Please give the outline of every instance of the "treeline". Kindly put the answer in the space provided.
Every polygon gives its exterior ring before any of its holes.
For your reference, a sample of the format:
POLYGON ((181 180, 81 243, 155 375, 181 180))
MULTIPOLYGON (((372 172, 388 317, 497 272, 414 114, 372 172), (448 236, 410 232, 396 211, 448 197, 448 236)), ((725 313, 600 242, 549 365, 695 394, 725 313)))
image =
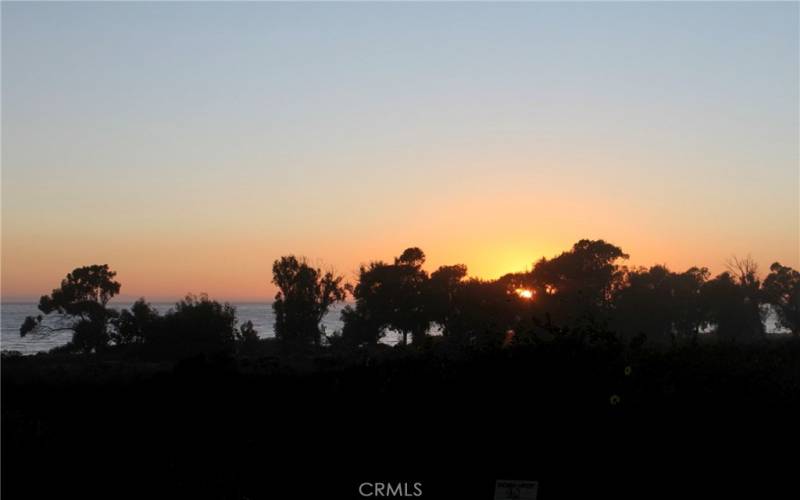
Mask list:
MULTIPOLYGON (((558 334, 604 335, 619 342, 669 344, 696 342, 702 332, 723 340, 750 341, 765 337, 764 318, 768 306, 775 312, 779 326, 800 335, 800 272, 775 262, 762 280, 752 259, 733 259, 728 270, 712 278, 707 268, 695 267, 676 273, 663 266, 630 269, 622 264, 629 256, 616 246, 601 240, 580 240, 569 250, 551 259, 542 258, 527 272, 508 274, 496 280, 468 279, 466 265, 441 266, 430 274, 423 269, 426 254, 417 247, 408 248, 391 262, 375 261, 360 268, 356 283, 346 283, 343 277, 319 269, 294 256, 284 256, 273 263, 273 283, 279 288, 273 303, 275 341, 284 349, 326 348, 351 350, 377 345, 389 330, 400 333, 402 345, 447 342, 456 345, 497 345, 532 342, 558 334), (349 294, 355 302, 341 310, 342 330, 329 333, 320 324, 334 303, 343 301, 349 294), (433 328, 442 334, 432 339, 433 328)), ((61 351, 99 352, 113 346, 140 345, 170 356, 254 348, 262 341, 250 322, 237 326, 235 307, 211 300, 206 296, 187 296, 162 316, 142 298, 129 309, 116 311, 107 304, 122 288, 107 265, 96 265, 74 269, 51 294, 40 298, 40 316, 27 318, 19 331, 24 335, 32 331, 72 330, 73 338, 61 351), (62 315, 65 322, 59 327, 46 326, 42 319, 53 312, 62 315)))

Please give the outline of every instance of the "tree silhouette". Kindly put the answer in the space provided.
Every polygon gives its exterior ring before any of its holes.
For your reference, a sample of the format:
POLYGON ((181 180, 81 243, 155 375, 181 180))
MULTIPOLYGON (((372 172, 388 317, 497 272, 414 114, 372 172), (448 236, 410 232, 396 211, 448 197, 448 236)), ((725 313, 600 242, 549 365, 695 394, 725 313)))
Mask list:
POLYGON ((660 343, 672 342, 680 338, 695 339, 704 320, 700 299, 700 289, 709 276, 706 269, 692 268, 681 274, 673 273, 664 266, 654 266, 648 269, 626 270, 623 284, 617 289, 614 299, 613 324, 622 337, 628 339, 641 335, 660 343))
POLYGON ((425 254, 418 247, 412 247, 405 250, 395 261, 395 265, 392 270, 395 278, 397 307, 391 314, 390 326, 403 334, 403 344, 407 344, 408 337, 410 333, 413 342, 420 342, 427 333, 430 325, 430 319, 429 312, 426 308, 426 297, 428 277, 427 273, 421 268, 425 261, 425 254))
POLYGON ((673 274, 671 278, 672 284, 671 288, 672 302, 671 312, 674 332, 679 338, 696 340, 701 328, 708 322, 703 307, 701 292, 704 284, 708 279, 710 274, 707 268, 693 267, 680 274, 673 274))
POLYGON ((373 261, 368 266, 360 265, 358 281, 355 286, 349 286, 350 291, 355 299, 355 307, 347 305, 341 313, 341 319, 344 324, 342 334, 345 342, 353 345, 370 344, 377 343, 391 323, 393 312, 397 309, 396 300, 398 289, 393 266, 382 261, 373 261))
POLYGON ((424 263, 426 258, 424 253, 419 247, 411 247, 406 249, 405 249, 401 255, 395 259, 395 265, 402 265, 411 267, 419 270, 424 263))
POLYGON ((618 290, 615 298, 614 325, 624 338, 632 338, 637 335, 642 334, 659 342, 671 341, 673 330, 672 291, 672 282, 673 274, 665 266, 654 266, 649 269, 640 269, 630 270, 625 273, 624 285, 618 290))
POLYGON ((131 306, 130 310, 124 308, 120 313, 112 322, 116 328, 116 332, 112 335, 112 339, 118 344, 142 343, 148 340, 153 340, 158 331, 162 326, 163 319, 160 315, 144 298, 140 298, 131 306))
POLYGON ((162 328, 158 328, 155 335, 145 335, 148 344, 159 353, 170 356, 187 356, 201 353, 207 354, 231 351, 236 337, 236 308, 227 303, 223 304, 210 299, 205 293, 198 296, 189 294, 163 316, 162 328))
POLYGON ((358 283, 353 287, 352 292, 356 300, 355 308, 349 306, 341 313, 344 324, 343 335, 348 342, 357 344, 375 342, 382 336, 387 328, 399 331, 403 337, 403 344, 407 344, 409 333, 415 343, 420 341, 426 334, 430 324, 429 312, 426 308, 426 298, 428 275, 421 267, 426 259, 423 251, 416 247, 407 248, 391 265, 381 261, 372 262, 369 266, 361 266, 358 283))
MULTIPOLYGON (((370 306, 365 305, 366 299, 363 292, 357 286, 350 289, 356 298, 356 307, 346 305, 341 312, 340 318, 343 324, 341 339, 347 346, 374 345, 384 336, 385 323, 381 320, 385 316, 374 310, 374 299, 370 299, 370 306)), ((358 282, 362 283, 367 279, 364 275, 368 272, 363 265, 360 271, 361 278, 358 282)))
POLYGON ((783 327, 788 329, 795 335, 800 335, 800 272, 776 262, 771 265, 769 274, 765 279, 762 287, 764 300, 774 307, 778 316, 779 324, 783 327))
POLYGON ((523 302, 514 292, 515 285, 510 283, 507 279, 491 280, 484 280, 473 278, 459 283, 457 291, 453 296, 453 303, 450 314, 447 319, 448 327, 448 337, 455 339, 461 343, 474 344, 481 340, 491 343, 502 337, 510 329, 514 328, 522 311, 523 302))
POLYGON ((116 345, 143 344, 143 349, 138 351, 165 358, 178 358, 201 354, 231 353, 235 340, 250 344, 258 338, 250 321, 237 328, 236 308, 227 303, 223 304, 210 299, 205 293, 198 296, 189 294, 172 308, 162 315, 141 297, 128 309, 122 310, 112 322, 116 329, 111 336, 116 345))
POLYGON ((716 326, 715 334, 721 339, 732 340, 751 340, 763 337, 765 333, 761 315, 759 300, 759 282, 754 269, 750 269, 736 277, 730 272, 726 271, 705 283, 702 288, 701 295, 704 309, 710 322, 716 326))
POLYGON ((431 321, 435 322, 441 326, 443 335, 447 336, 453 331, 455 317, 458 313, 456 296, 467 273, 467 267, 462 264, 447 266, 441 266, 431 274, 428 288, 427 307, 429 311, 431 321))
POLYGON ((273 282, 279 289, 272 304, 275 315, 275 334, 278 339, 286 343, 306 345, 311 344, 319 345, 323 333, 319 325, 333 303, 344 300, 346 292, 342 284, 343 278, 330 272, 323 274, 321 270, 310 267, 305 260, 299 260, 294 256, 284 256, 273 263, 273 282))
MULTIPOLYGON (((376 261, 360 267, 356 285, 343 285, 343 278, 310 266, 305 260, 289 255, 273 261, 273 282, 278 288, 274 303, 276 338, 294 348, 321 344, 324 337, 321 321, 334 303, 343 300, 348 290, 354 295, 355 305, 345 307, 340 315, 344 326, 336 345, 353 346, 376 343, 390 330, 401 333, 403 344, 424 340, 432 322, 440 326, 447 346, 479 343, 484 346, 515 343, 537 343, 562 333, 577 332, 576 339, 586 338, 582 332, 616 335, 623 340, 648 338, 663 345, 686 338, 694 342, 704 327, 713 326, 716 337, 729 340, 752 340, 764 337, 764 305, 770 304, 778 315, 780 325, 800 336, 800 272, 775 262, 762 285, 755 262, 750 257, 728 261, 728 270, 710 280, 707 268, 693 267, 679 274, 663 266, 628 269, 618 262, 629 257, 620 248, 603 240, 582 239, 556 257, 538 260, 531 271, 509 273, 496 280, 466 279, 468 269, 462 264, 438 267, 430 276, 423 268, 427 256, 419 247, 409 247, 390 262, 376 261)), ((20 328, 21 336, 33 331, 71 330, 74 336, 65 350, 98 351, 113 345, 143 344, 127 351, 178 356, 203 352, 234 352, 234 343, 258 351, 258 335, 250 321, 238 328, 235 307, 191 294, 162 316, 143 298, 119 313, 106 306, 121 288, 107 264, 74 269, 50 295, 41 296, 38 306, 43 315, 26 317, 20 328), (43 324, 44 315, 60 313, 61 324, 43 324)))
POLYGON ((735 278, 738 285, 742 307, 740 313, 742 331, 745 337, 754 338, 761 338, 766 334, 763 322, 761 305, 762 295, 757 263, 749 256, 740 259, 735 256, 726 264, 729 270, 735 278))
POLYGON ((549 260, 544 258, 537 262, 530 274, 540 309, 549 314, 558 324, 571 325, 585 320, 598 321, 606 318, 615 288, 622 283, 623 273, 615 262, 630 257, 618 247, 601 240, 588 240, 584 239, 576 243, 571 250, 549 260))
POLYGON ((39 310, 46 315, 57 313, 69 318, 70 324, 54 327, 49 327, 42 324, 43 316, 27 317, 20 329, 21 337, 34 330, 42 331, 73 330, 72 346, 86 352, 102 349, 107 345, 110 339, 108 328, 109 321, 115 316, 115 312, 107 308, 108 301, 119 292, 121 285, 114 280, 116 272, 110 270, 107 264, 76 268, 63 279, 60 287, 53 290, 51 294, 42 296, 38 305, 39 310))

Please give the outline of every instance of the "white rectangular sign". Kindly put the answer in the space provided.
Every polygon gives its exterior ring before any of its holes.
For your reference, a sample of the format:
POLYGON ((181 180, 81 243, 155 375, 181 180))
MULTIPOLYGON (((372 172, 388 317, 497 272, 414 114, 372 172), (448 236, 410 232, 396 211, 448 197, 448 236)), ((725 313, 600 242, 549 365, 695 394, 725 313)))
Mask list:
POLYGON ((497 480, 496 483, 494 500, 537 500, 538 482, 534 481, 508 480, 497 480))

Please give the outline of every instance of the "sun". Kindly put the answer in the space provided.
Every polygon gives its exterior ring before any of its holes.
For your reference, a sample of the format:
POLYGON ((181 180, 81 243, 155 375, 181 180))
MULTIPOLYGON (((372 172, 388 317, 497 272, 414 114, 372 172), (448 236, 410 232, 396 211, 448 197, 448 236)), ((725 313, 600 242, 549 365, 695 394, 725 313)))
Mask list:
POLYGON ((527 299, 532 299, 533 297, 533 292, 532 290, 519 288, 519 289, 514 290, 520 298, 527 299))

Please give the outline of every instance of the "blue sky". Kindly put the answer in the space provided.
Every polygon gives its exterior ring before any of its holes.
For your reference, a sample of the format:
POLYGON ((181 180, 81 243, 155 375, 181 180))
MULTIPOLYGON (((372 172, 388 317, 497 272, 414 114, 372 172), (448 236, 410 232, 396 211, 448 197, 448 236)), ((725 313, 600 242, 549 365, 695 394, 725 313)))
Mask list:
POLYGON ((665 263, 678 270, 698 263, 719 271, 730 254, 751 254, 766 268, 774 259, 797 267, 798 263, 798 110, 798 3, 350 3, 346 4, 208 3, 2 3, 3 187, 3 295, 24 297, 46 291, 75 266, 102 260, 121 271, 129 293, 171 298, 187 291, 205 291, 232 299, 268 296, 270 261, 285 253, 301 253, 348 274, 367 259, 389 259, 410 244, 426 249, 432 265, 464 261, 476 276, 493 277, 563 250, 582 237, 603 237, 623 247, 637 264, 665 263))

